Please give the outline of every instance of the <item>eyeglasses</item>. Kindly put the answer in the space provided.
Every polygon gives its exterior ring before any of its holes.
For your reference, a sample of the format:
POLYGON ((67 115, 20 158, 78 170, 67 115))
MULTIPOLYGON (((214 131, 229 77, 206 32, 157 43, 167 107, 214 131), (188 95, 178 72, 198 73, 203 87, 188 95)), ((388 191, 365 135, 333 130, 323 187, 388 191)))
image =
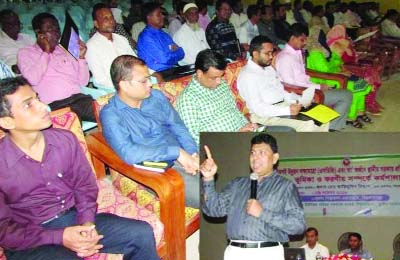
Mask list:
POLYGON ((150 82, 151 84, 151 77, 150 75, 140 80, 138 80, 132 79, 127 82, 135 82, 139 83, 143 85, 148 83, 150 82))

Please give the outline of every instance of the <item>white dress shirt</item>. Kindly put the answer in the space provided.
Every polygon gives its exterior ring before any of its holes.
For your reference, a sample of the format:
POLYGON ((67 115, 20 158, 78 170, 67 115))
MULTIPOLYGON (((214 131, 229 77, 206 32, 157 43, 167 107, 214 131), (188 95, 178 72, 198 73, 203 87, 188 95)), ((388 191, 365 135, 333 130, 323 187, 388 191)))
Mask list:
POLYGON ((208 44, 206 39, 205 32, 200 26, 197 30, 193 30, 193 29, 189 27, 187 23, 186 23, 181 26, 181 28, 174 34, 173 38, 174 42, 179 46, 183 48, 185 55, 184 59, 181 61, 185 64, 194 64, 197 54, 201 51, 205 49, 209 49, 210 48, 208 44))
POLYGON ((272 117, 284 115, 290 115, 290 105, 284 106, 276 105, 276 103, 283 101, 288 94, 281 83, 274 68, 270 66, 263 68, 250 59, 247 63, 241 70, 239 74, 237 84, 240 95, 245 101, 247 106, 252 114, 256 114, 262 117, 272 117))
POLYGON ((246 15, 243 13, 237 14, 233 12, 232 13, 230 18, 229 21, 234 27, 236 34, 237 38, 239 38, 239 33, 240 27, 244 24, 245 24, 248 19, 247 15, 246 15))
POLYGON ((253 24, 249 19, 247 22, 243 24, 240 28, 239 35, 239 40, 242 45, 242 43, 247 44, 245 43, 250 44, 251 40, 255 37, 259 35, 259 32, 257 24, 253 24))
POLYGON ((117 34, 112 33, 112 41, 109 40, 104 36, 97 31, 89 40, 86 45, 87 45, 86 59, 90 70, 92 72, 94 84, 101 87, 113 89, 114 87, 111 79, 110 72, 110 68, 112 63, 115 58, 121 55, 132 55, 137 57, 136 53, 132 49, 129 44, 126 38, 117 34))
POLYGON ((317 242, 315 246, 311 249, 308 244, 306 244, 301 247, 305 249, 306 259, 307 260, 315 260, 318 252, 319 252, 322 257, 329 257, 329 249, 321 244, 317 242))
POLYGON ((381 24, 382 35, 392 37, 400 38, 400 28, 398 27, 396 23, 388 19, 385 19, 381 24))
POLYGON ((17 40, 14 40, 9 37, 4 31, 0 29, 0 59, 6 64, 11 67, 13 65, 17 64, 17 56, 18 50, 26 46, 35 44, 35 40, 28 35, 27 34, 19 33, 18 36, 17 40))

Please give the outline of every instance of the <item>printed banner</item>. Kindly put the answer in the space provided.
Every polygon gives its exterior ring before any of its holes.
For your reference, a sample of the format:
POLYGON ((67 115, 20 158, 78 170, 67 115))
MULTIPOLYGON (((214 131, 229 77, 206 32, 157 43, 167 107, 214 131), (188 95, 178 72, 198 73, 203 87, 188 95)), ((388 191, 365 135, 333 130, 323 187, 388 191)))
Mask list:
POLYGON ((363 156, 344 158, 308 158, 279 160, 279 173, 295 182, 297 186, 302 200, 306 215, 312 217, 327 216, 332 217, 385 216, 400 216, 400 155, 386 155, 382 156, 363 156))

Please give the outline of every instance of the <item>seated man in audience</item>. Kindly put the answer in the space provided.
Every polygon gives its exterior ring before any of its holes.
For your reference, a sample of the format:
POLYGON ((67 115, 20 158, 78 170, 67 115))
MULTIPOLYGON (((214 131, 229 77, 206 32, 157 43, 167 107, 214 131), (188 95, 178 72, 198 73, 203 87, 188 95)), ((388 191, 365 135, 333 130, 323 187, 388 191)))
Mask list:
POLYGON ((317 256, 322 257, 321 259, 330 256, 329 251, 329 249, 318 242, 318 231, 317 229, 313 227, 308 227, 305 233, 306 242, 307 243, 301 247, 305 249, 306 256, 306 260, 314 260, 318 259, 317 256))
POLYGON ((273 19, 275 34, 281 41, 287 42, 290 36, 290 25, 286 20, 286 10, 287 10, 285 5, 279 5, 274 8, 274 21, 273 19))
POLYGON ((111 91, 114 90, 110 75, 110 67, 113 60, 117 57, 124 54, 137 56, 136 55, 125 38, 118 34, 114 33, 116 23, 110 8, 106 4, 98 3, 93 8, 92 15, 93 21, 97 31, 89 40, 87 43, 87 49, 86 58, 90 70, 93 76, 93 81, 96 86, 108 89, 111 91))
POLYGON ((363 244, 362 237, 359 233, 353 232, 355 233, 350 233, 348 236, 348 244, 349 248, 342 251, 340 252, 343 253, 354 255, 357 255, 363 259, 369 260, 373 259, 373 258, 372 254, 365 249, 363 249, 363 244))
POLYGON ((179 116, 162 92, 158 90, 151 89, 150 75, 147 67, 143 61, 130 55, 122 55, 115 59, 111 66, 111 76, 117 93, 101 111, 100 118, 102 124, 104 137, 116 153, 128 164, 140 163, 144 161, 166 161, 174 164, 173 168, 181 174, 185 183, 185 195, 186 205, 199 208, 199 178, 197 174, 199 164, 196 144, 179 116))
POLYGON ((245 24, 248 19, 247 15, 244 12, 243 8, 243 4, 241 0, 232 0, 234 1, 230 1, 230 4, 232 9, 231 14, 229 18, 229 22, 232 24, 235 30, 237 38, 239 38, 239 32, 242 25, 245 24))
POLYGON ((308 28, 300 23, 297 23, 291 26, 291 35, 288 42, 283 50, 276 56, 276 69, 281 81, 286 83, 304 87, 314 87, 317 89, 321 89, 324 93, 324 104, 331 107, 340 114, 340 117, 330 122, 330 129, 335 130, 345 129, 347 116, 352 99, 352 93, 343 89, 332 89, 326 85, 321 85, 312 83, 309 76, 306 73, 302 50, 305 46, 308 34, 308 28))
POLYGON ((184 10, 184 7, 187 3, 183 1, 178 1, 177 5, 176 6, 176 15, 174 15, 167 20, 169 20, 168 27, 168 31, 170 36, 173 37, 175 34, 181 27, 185 22, 184 13, 183 8, 184 10))
POLYGON ((381 28, 382 34, 383 36, 392 37, 400 39, 400 28, 398 25, 397 21, 399 20, 400 16, 397 10, 393 9, 389 9, 391 10, 388 10, 385 16, 385 18, 381 24, 381 28))
POLYGON ((324 125, 320 127, 316 126, 312 120, 304 121, 286 118, 281 118, 278 116, 296 116, 300 113, 301 105, 294 100, 291 100, 290 93, 286 92, 277 75, 276 71, 271 65, 274 53, 274 47, 270 40, 265 36, 257 36, 251 41, 250 48, 250 54, 252 58, 248 60, 246 66, 240 71, 237 83, 240 94, 246 102, 251 114, 251 121, 265 125, 275 125, 288 126, 293 128, 297 131, 328 131, 328 125, 324 125))
POLYGON ((234 27, 229 21, 232 11, 230 3, 228 0, 216 0, 216 17, 211 21, 207 27, 206 32, 206 38, 208 43, 212 50, 216 51, 221 54, 226 58, 233 60, 236 60, 241 55, 241 51, 239 41, 238 41, 234 27))
POLYGON ((69 131, 51 128, 51 120, 46 105, 41 102, 26 79, 19 77, 0 80, 0 128, 8 132, 0 142, 0 149, 2 153, 0 160, 0 224, 0 245, 5 248, 5 254, 8 260, 65 259, 83 259, 99 252, 124 254, 124 259, 137 260, 158 260, 153 232, 149 224, 140 220, 129 219, 106 213, 96 214, 98 189, 94 174, 76 137, 69 131))
POLYGON ((265 36, 267 36, 272 42, 275 45, 285 44, 287 42, 283 40, 282 40, 277 37, 275 33, 274 26, 273 17, 274 19, 273 11, 272 7, 269 5, 265 5, 262 10, 262 14, 261 19, 258 24, 257 24, 260 35, 265 36))
POLYGON ((81 93, 81 87, 87 85, 89 80, 89 73, 88 66, 85 59, 86 45, 81 41, 79 42, 80 48, 79 60, 77 60, 59 45, 59 40, 61 35, 59 25, 57 20, 51 13, 40 13, 33 18, 32 25, 36 35, 37 41, 35 45, 24 47, 18 53, 18 66, 22 74, 31 84, 40 97, 43 102, 48 104, 52 110, 54 110, 65 107, 70 107, 78 116, 82 120, 95 122, 95 118, 92 106, 92 97, 81 93))
POLYGON ((0 59, 10 67, 14 73, 20 74, 17 65, 17 56, 18 50, 28 45, 32 45, 36 42, 28 35, 21 33, 21 23, 17 14, 13 11, 9 9, 5 9, 0 12, 0 24, 1 28, 0 33, 0 59))
POLYGON ((143 5, 142 13, 146 21, 146 26, 139 35, 137 46, 138 56, 145 61, 149 68, 155 71, 162 71, 171 68, 176 65, 179 61, 183 59, 185 54, 182 48, 177 45, 172 39, 169 34, 162 30, 164 23, 164 16, 162 13, 160 4, 152 2, 154 3, 147 3, 143 5))
MULTIPOLYGON (((259 125, 249 123, 245 117, 238 109, 229 87, 223 78, 227 64, 225 58, 220 54, 211 50, 202 50, 196 58, 195 67, 196 72, 189 84, 181 93, 177 100, 177 109, 179 114, 195 140, 199 145, 200 132, 237 132, 235 131, 246 132, 255 131, 259 125)), ((288 128, 282 127, 280 128, 272 128, 271 131, 288 131, 288 128)))
POLYGON ((182 26, 175 34, 173 38, 176 43, 184 49, 185 56, 182 62, 186 64, 194 64, 197 54, 201 51, 209 48, 205 35, 205 31, 199 26, 198 21, 199 18, 198 9, 196 5, 192 3, 189 3, 184 6, 183 11, 184 16, 186 21, 182 26))
POLYGON ((249 51, 249 47, 251 40, 255 37, 259 35, 259 32, 257 24, 260 21, 261 17, 261 9, 259 9, 257 5, 250 5, 247 9, 247 11, 248 21, 240 27, 239 35, 239 39, 240 43, 245 51, 249 51))

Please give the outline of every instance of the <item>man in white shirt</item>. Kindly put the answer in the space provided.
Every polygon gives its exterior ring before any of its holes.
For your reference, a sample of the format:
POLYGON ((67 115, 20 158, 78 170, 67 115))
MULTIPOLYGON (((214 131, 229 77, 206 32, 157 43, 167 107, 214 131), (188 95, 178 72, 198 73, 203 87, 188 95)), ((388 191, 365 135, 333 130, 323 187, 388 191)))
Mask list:
POLYGON ((176 33, 174 34, 173 39, 175 43, 179 46, 183 48, 185 55, 183 59, 180 63, 185 64, 194 64, 197 54, 202 50, 210 48, 207 42, 205 35, 205 31, 200 27, 198 23, 199 15, 197 5, 193 3, 189 3, 184 6, 183 11, 184 16, 186 21, 176 33))
POLYGON ((229 19, 229 21, 234 27, 236 34, 237 38, 239 38, 239 34, 240 28, 243 24, 245 24, 248 19, 246 15, 246 14, 243 13, 243 6, 240 0, 236 0, 232 2, 232 11, 233 11, 229 19))
POLYGON ((322 258, 329 257, 329 249, 318 242, 318 231, 315 227, 310 227, 306 230, 305 234, 306 240, 306 244, 301 247, 305 249, 306 259, 307 260, 316 260, 318 255, 319 256, 321 260, 322 258))
POLYGON ((260 20, 261 18, 261 9, 257 8, 259 7, 255 5, 250 5, 247 10, 248 21, 240 27, 239 36, 239 40, 245 51, 249 51, 249 45, 252 39, 260 34, 259 33, 259 32, 257 24, 260 20))
POLYGON ((328 124, 324 125, 320 127, 316 126, 312 120, 304 121, 287 118, 282 118, 278 116, 295 116, 299 114, 301 107, 295 100, 291 100, 291 94, 285 91, 283 86, 280 81, 275 70, 271 65, 274 49, 270 39, 265 36, 257 36, 251 41, 250 48, 250 54, 252 58, 248 61, 247 65, 240 71, 238 78, 238 89, 241 96, 246 102, 251 114, 251 122, 258 123, 269 126, 287 126, 299 131, 305 132, 316 131, 328 131, 328 124))
POLYGON ((96 86, 114 91, 114 89, 110 74, 110 68, 112 63, 115 58, 121 55, 131 55, 136 56, 136 55, 130 46, 128 42, 124 37, 114 33, 115 26, 116 22, 110 9, 107 5, 100 3, 93 7, 92 15, 95 28, 96 26, 97 31, 87 43, 87 51, 85 57, 88 63, 89 68, 93 76, 93 81, 96 86))
POLYGON ((17 56, 18 50, 28 45, 32 45, 36 42, 30 36, 21 33, 21 23, 17 14, 13 11, 9 9, 5 9, 0 12, 0 24, 1 28, 0 33, 0 59, 12 69, 14 73, 20 74, 17 65, 17 56))

